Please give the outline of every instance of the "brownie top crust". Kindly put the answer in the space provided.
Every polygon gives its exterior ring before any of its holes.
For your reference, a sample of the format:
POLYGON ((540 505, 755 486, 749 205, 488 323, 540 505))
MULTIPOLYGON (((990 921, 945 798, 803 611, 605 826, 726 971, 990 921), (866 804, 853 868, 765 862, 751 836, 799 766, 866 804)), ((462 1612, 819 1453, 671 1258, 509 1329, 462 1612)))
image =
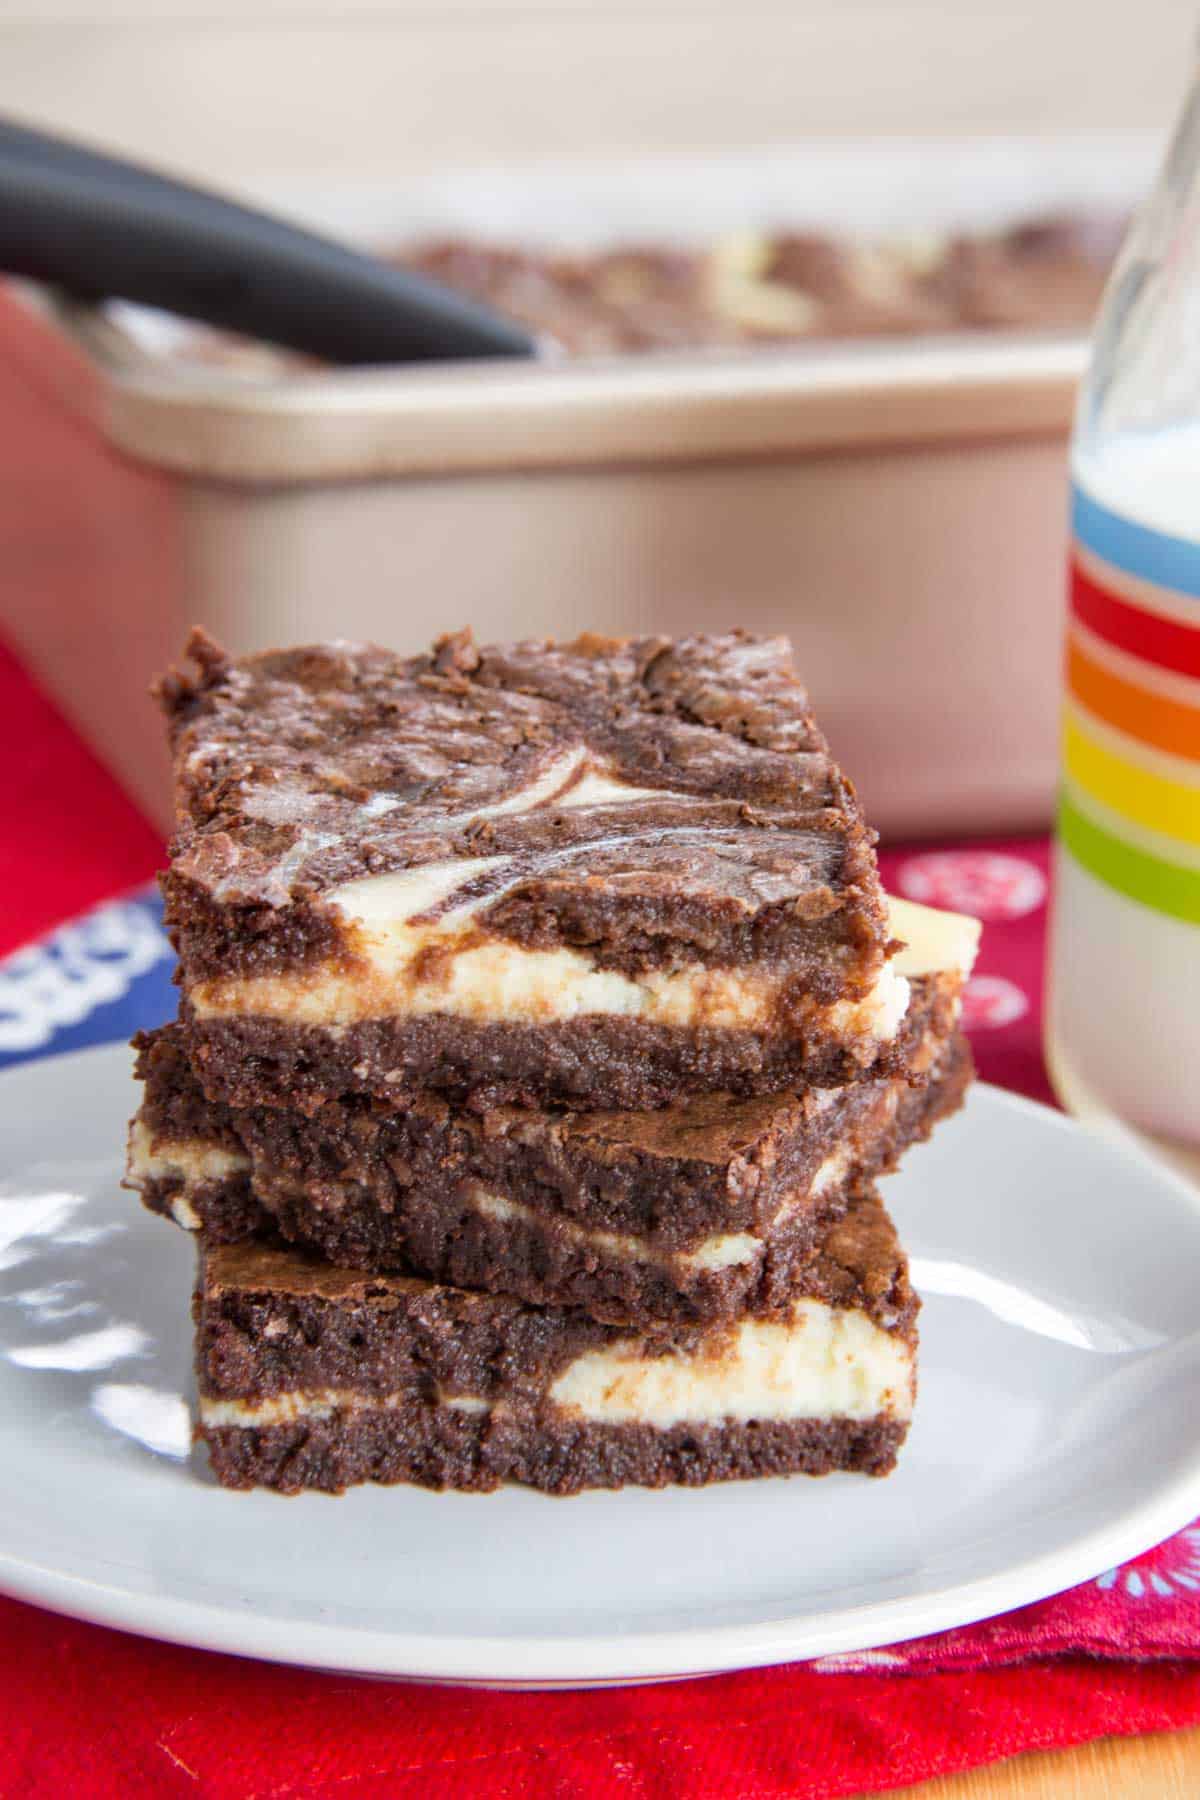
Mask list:
POLYGON ((804 967, 830 994, 865 991, 884 960, 888 931, 869 831, 814 719, 785 640, 748 636, 537 641, 481 648, 463 631, 437 640, 429 653, 404 659, 372 646, 334 643, 233 659, 200 632, 188 642, 194 673, 172 673, 159 684, 174 753, 178 833, 165 889, 186 977, 279 969, 339 953, 333 892, 384 874, 408 882, 396 895, 408 919, 431 923, 469 911, 472 928, 534 949, 581 948, 602 968, 659 968, 683 963, 746 964, 765 956, 804 967))

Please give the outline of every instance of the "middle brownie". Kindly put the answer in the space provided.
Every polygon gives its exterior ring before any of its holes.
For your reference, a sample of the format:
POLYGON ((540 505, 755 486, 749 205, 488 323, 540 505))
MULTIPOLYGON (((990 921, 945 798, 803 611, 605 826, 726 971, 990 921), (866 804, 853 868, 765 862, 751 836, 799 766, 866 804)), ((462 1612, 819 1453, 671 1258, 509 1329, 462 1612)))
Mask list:
POLYGON ((171 1026, 138 1040, 145 1099, 130 1135, 129 1181, 149 1207, 219 1243, 276 1233, 336 1265, 378 1273, 403 1272, 547 1305, 576 1306, 617 1324, 653 1320, 712 1321, 780 1307, 824 1228, 844 1210, 855 1185, 892 1167, 904 1150, 960 1104, 971 1075, 970 1049, 935 1008, 924 1021, 925 1084, 870 1079, 839 1088, 747 1099, 710 1094, 652 1113, 535 1112, 507 1107, 474 1114, 427 1094, 402 1110, 385 1109, 362 1095, 329 1102, 311 1115, 287 1106, 237 1109, 207 1099, 185 1056, 181 1032, 171 1026))

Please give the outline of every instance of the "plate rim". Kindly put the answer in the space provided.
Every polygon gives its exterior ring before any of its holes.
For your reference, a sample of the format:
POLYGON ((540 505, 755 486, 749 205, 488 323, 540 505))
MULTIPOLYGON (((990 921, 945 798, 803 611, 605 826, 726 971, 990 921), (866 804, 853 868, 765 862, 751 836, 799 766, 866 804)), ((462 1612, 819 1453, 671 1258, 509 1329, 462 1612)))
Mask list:
MULTIPOLYGON (((156 1640, 310 1669, 497 1688, 563 1688, 664 1681, 879 1649, 978 1621, 1056 1595, 1143 1554, 1200 1516, 1200 1444, 1198 1439, 1172 1477, 1117 1515, 1067 1543, 1029 1556, 989 1574, 908 1596, 754 1622, 582 1637, 437 1635, 234 1611, 226 1604, 130 1591, 118 1584, 68 1572, 0 1549, 0 1592, 61 1614, 156 1640)), ((1033 1116, 1043 1125, 1096 1144, 1096 1135, 1052 1107, 980 1081, 973 1090, 990 1106, 1033 1116)), ((53 1063, 130 1063, 127 1046, 114 1043, 29 1059, 0 1071, 0 1107, 5 1086, 53 1063)), ((1104 1141, 1115 1161, 1131 1161, 1199 1213, 1200 1195, 1184 1178, 1134 1143, 1104 1141)))

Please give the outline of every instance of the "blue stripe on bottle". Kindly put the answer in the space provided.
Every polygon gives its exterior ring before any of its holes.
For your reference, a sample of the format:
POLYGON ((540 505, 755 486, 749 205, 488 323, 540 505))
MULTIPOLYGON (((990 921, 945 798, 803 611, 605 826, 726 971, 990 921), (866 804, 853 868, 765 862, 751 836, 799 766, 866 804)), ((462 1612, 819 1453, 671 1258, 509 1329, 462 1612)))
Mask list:
MULTIPOLYGON (((1159 532, 1136 523, 1100 505, 1077 486, 1072 486, 1072 529, 1077 542, 1110 565, 1133 576, 1200 601, 1200 544, 1159 532)), ((1200 486, 1198 482, 1197 523, 1200 528, 1200 486)))

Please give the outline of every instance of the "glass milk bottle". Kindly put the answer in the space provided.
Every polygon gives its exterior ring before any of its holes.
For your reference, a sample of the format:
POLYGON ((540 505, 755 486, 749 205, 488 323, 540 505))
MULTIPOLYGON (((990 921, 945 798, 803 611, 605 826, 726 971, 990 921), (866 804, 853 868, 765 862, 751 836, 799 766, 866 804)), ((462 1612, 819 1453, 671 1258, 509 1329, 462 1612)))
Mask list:
POLYGON ((1064 1105, 1094 1123, 1121 1123, 1174 1148, 1200 1171, 1200 88, 1192 88, 1157 185, 1132 226, 1108 289, 1077 414, 1072 453, 1072 520, 1060 798, 1046 1047, 1053 1079, 1064 1105))

